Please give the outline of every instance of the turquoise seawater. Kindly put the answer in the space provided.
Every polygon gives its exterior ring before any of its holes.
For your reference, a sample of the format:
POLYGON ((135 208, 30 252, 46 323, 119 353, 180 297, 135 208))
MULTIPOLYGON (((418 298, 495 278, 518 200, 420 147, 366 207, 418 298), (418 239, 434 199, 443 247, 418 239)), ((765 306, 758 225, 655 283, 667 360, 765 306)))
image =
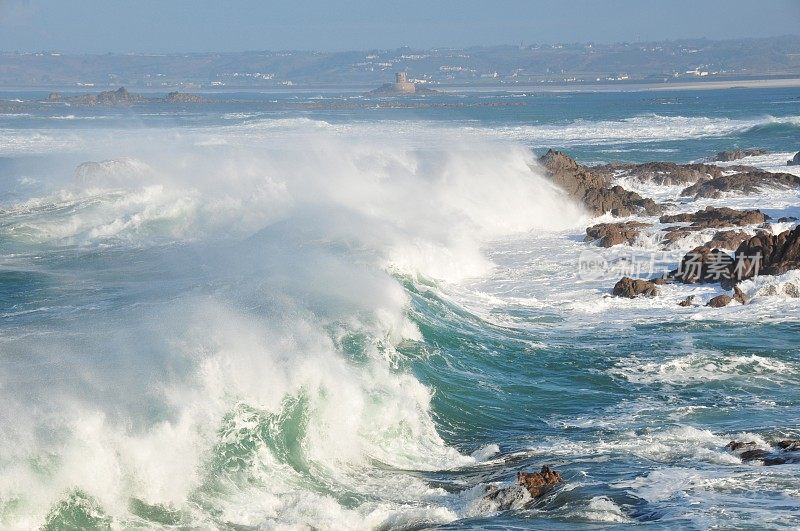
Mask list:
MULTIPOLYGON (((544 180, 534 158, 549 148, 562 149, 582 163, 702 160, 723 149, 759 147, 771 154, 740 161, 778 172, 800 147, 800 91, 792 88, 655 93, 479 93, 421 98, 410 108, 393 108, 389 99, 366 103, 358 94, 219 94, 214 104, 116 109, 54 106, 0 119, 0 527, 62 529, 306 529, 528 529, 624 528, 637 523, 654 529, 789 528, 800 526, 800 463, 771 466, 745 462, 724 447, 732 439, 758 442, 800 437, 800 298, 767 295, 768 278, 745 286, 752 304, 721 309, 676 307, 676 301, 691 293, 703 298, 717 293, 713 287, 668 288, 657 300, 619 300, 608 297, 613 277, 585 279, 576 270, 589 217, 544 180), (533 502, 501 511, 481 498, 490 485, 511 486, 518 470, 537 470, 545 463, 561 472, 565 484, 533 502)), ((775 190, 752 197, 696 203, 761 208, 772 216, 800 215, 800 194, 775 190)), ((644 186, 640 191, 663 200, 675 191, 644 186)), ((800 276, 791 273, 778 282, 800 285, 800 276)), ((41 96, 37 93, 5 93, 4 98, 41 96)), ((634 251, 644 257, 655 249, 642 244, 634 251)), ((613 260, 621 251, 594 249, 613 260)), ((694 212, 693 202, 675 206, 694 212)))

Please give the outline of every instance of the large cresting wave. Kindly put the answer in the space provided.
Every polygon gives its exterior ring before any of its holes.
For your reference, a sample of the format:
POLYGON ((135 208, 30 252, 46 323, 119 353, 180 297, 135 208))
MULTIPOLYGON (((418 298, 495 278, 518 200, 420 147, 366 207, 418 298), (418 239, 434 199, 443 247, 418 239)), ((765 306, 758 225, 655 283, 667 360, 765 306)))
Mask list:
POLYGON ((480 251, 485 242, 523 231, 564 229, 579 223, 583 213, 536 171, 531 152, 511 143, 467 140, 454 130, 441 131, 421 144, 413 133, 398 128, 392 138, 377 139, 355 125, 344 132, 319 122, 303 120, 222 129, 158 130, 110 137, 77 150, 92 162, 54 176, 37 195, 6 203, 0 211, 0 239, 7 250, 0 282, 21 294, 2 310, 8 323, 0 347, 5 354, 0 370, 0 525, 13 528, 128 527, 310 526, 317 528, 399 527, 451 521, 464 513, 466 500, 425 483, 414 471, 441 470, 473 464, 478 459, 447 444, 437 431, 430 407, 431 391, 414 378, 397 347, 405 341, 425 341, 406 313, 410 298, 397 278, 451 281, 487 273, 493 266, 480 251))

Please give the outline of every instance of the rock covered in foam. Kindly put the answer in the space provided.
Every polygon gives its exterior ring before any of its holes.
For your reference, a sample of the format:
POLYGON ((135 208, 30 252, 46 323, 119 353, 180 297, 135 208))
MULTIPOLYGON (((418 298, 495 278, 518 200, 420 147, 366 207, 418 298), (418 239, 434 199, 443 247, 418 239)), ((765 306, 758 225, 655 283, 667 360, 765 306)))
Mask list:
POLYGON ((769 445, 764 444, 760 445, 754 441, 743 441, 733 440, 728 443, 725 448, 737 454, 743 463, 750 463, 757 462, 766 466, 771 466, 796 463, 800 462, 800 440, 790 439, 784 439, 771 442, 769 445))
POLYGON ((121 158, 96 162, 92 161, 84 162, 77 167, 74 173, 74 181, 78 186, 99 187, 123 187, 133 184, 140 184, 141 179, 151 174, 152 170, 146 163, 130 158, 121 158))
POLYGON ((503 488, 492 486, 487 489, 487 493, 483 499, 492 503, 495 510, 506 510, 514 508, 520 508, 533 499, 540 498, 550 490, 564 481, 559 473, 547 465, 543 465, 539 472, 518 472, 516 478, 517 484, 503 488))

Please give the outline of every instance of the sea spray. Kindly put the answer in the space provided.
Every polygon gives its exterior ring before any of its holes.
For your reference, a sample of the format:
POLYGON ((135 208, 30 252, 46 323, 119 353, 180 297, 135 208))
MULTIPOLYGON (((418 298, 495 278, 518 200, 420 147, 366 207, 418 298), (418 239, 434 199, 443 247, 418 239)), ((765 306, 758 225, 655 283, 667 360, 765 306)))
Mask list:
POLYGON ((244 143, 209 144, 204 135, 161 133, 161 141, 113 143, 97 148, 99 164, 82 165, 70 185, 15 203, 3 211, 0 236, 21 250, 15 265, 25 268, 31 251, 46 257, 44 293, 66 286, 97 285, 103 302, 77 289, 59 302, 72 317, 19 325, 17 340, 3 344, 8 356, 28 362, 3 368, 4 415, 21 419, 6 426, 2 447, 4 473, 0 485, 4 524, 13 526, 67 525, 77 518, 135 526, 167 521, 184 525, 337 525, 354 527, 445 522, 456 518, 459 502, 405 470, 443 470, 476 462, 443 443, 430 413, 430 391, 406 371, 395 348, 398 342, 422 338, 406 314, 410 298, 392 274, 454 280, 487 272, 491 265, 481 252, 482 243, 512 233, 563 228, 580 221, 582 211, 532 169, 532 154, 508 143, 463 141, 453 132, 422 148, 401 133, 390 143, 377 142, 355 128, 345 133, 302 121, 289 129, 302 142, 274 150, 271 127, 247 128, 244 143), (34 367, 23 379, 14 368, 34 367))

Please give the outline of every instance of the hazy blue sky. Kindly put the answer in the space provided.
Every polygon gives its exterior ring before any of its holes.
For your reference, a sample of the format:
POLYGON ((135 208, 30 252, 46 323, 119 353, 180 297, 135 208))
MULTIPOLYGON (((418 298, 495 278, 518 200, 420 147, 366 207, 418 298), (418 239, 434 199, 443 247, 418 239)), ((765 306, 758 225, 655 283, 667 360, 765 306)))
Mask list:
POLYGON ((0 0, 0 51, 118 52, 227 51, 279 49, 347 50, 352 49, 453 46, 578 41, 607 42, 705 37, 714 39, 800 34, 800 0, 490 0, 396 0, 390 1, 278 0, 0 0))

